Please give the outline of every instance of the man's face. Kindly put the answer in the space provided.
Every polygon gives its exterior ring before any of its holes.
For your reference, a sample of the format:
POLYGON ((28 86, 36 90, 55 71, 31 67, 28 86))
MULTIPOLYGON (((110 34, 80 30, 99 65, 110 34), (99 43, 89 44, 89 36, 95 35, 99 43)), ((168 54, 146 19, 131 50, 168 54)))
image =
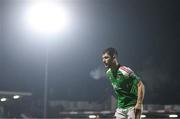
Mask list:
POLYGON ((107 53, 106 53, 102 55, 102 60, 106 68, 110 68, 113 62, 113 58, 107 53))

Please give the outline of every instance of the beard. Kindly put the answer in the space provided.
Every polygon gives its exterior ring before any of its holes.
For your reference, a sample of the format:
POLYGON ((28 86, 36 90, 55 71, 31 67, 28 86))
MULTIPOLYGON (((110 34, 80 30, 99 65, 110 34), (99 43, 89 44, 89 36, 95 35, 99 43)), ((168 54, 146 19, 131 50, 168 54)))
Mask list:
POLYGON ((110 68, 112 66, 109 64, 104 64, 105 68, 110 68))

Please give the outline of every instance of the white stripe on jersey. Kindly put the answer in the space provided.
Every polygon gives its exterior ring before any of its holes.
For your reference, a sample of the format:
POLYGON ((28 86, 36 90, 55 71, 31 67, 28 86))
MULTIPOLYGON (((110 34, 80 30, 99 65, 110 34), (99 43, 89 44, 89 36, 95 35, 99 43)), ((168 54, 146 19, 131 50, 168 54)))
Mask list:
POLYGON ((121 66, 119 69, 123 74, 125 77, 128 77, 133 74, 133 72, 130 68, 125 66, 121 66))

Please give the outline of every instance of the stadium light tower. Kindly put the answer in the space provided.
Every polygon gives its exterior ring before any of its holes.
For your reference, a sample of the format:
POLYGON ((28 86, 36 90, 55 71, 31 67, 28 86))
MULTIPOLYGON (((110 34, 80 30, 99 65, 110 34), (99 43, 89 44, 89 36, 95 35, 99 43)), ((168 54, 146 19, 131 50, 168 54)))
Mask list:
POLYGON ((62 7, 61 5, 54 1, 46 0, 44 1, 38 1, 40 2, 34 1, 32 4, 29 8, 26 15, 27 24, 33 31, 44 34, 48 34, 52 35, 52 34, 60 32, 65 26, 66 28, 67 22, 68 20, 66 15, 67 15, 65 11, 62 7))
MULTIPOLYGON (((46 0, 44 1, 33 1, 33 2, 27 11, 25 16, 28 27, 29 28, 34 32, 38 33, 39 34, 44 38, 46 37, 46 34, 48 38, 51 36, 53 36, 58 33, 63 29, 66 27, 68 19, 67 18, 65 12, 60 5, 60 4, 57 3, 57 1, 51 1, 46 0)), ((46 44, 46 57, 45 70, 44 89, 44 100, 43 117, 46 118, 47 116, 47 102, 48 80, 48 54, 49 56, 48 50, 49 38, 47 41, 47 39, 45 40, 46 44)))

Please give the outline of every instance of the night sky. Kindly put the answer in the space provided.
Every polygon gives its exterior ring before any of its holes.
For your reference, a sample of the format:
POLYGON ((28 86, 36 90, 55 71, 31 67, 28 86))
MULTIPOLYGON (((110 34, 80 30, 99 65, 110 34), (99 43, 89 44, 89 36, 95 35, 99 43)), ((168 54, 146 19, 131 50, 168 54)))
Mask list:
POLYGON ((32 92, 34 96, 41 97, 43 96, 43 84, 44 86, 47 40, 49 49, 48 54, 49 62, 48 71, 48 85, 49 99, 72 100, 76 100, 101 101, 113 94, 112 88, 109 81, 106 78, 104 74, 104 69, 101 58, 103 50, 108 47, 112 47, 117 48, 119 55, 119 60, 122 65, 128 66, 140 76, 146 87, 145 102, 147 104, 180 104, 180 80, 179 76, 180 72, 179 42, 180 36, 180 2, 177 0, 148 0, 144 1, 114 0, 70 0, 66 1, 61 0, 57 1, 67 9, 70 15, 70 20, 71 22, 66 29, 53 36, 46 36, 46 34, 38 35, 32 31, 28 30, 23 15, 25 12, 26 8, 31 2, 27 0, 0 0, 0 91, 23 91, 32 92))

